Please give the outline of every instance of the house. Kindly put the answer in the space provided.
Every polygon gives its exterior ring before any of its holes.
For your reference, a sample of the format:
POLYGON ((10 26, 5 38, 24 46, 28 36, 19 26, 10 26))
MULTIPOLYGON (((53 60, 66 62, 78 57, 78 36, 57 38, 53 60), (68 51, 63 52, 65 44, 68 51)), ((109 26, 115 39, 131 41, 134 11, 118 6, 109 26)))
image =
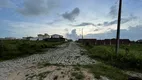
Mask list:
POLYGON ((128 39, 120 39, 120 44, 130 44, 130 40, 128 39))
POLYGON ((62 35, 54 34, 50 36, 52 37, 50 38, 63 38, 63 36, 62 35))
POLYGON ((62 35, 54 34, 50 36, 52 37, 51 38, 47 38, 43 39, 46 41, 55 42, 63 41, 66 41, 65 37, 64 39, 62 35))
POLYGON ((17 38, 13 37, 5 37, 5 40, 15 40, 17 38))
POLYGON ((0 40, 4 40, 4 38, 0 38, 0 40))
POLYGON ((24 37, 21 39, 25 40, 29 40, 34 37, 24 37))
MULTIPOLYGON (((92 39, 79 39, 78 42, 85 44, 98 45, 109 45, 116 44, 116 39, 106 39, 102 40, 92 39)), ((130 45, 130 40, 128 39, 120 39, 119 43, 122 44, 130 45)))
POLYGON ((50 37, 46 32, 44 35, 44 40, 46 38, 50 38, 50 37))
POLYGON ((104 42, 105 45, 111 45, 111 39, 105 39, 104 42))
POLYGON ((116 44, 116 39, 111 39, 111 44, 116 44))
POLYGON ((78 41, 84 44, 89 45, 93 44, 94 46, 96 43, 96 39, 79 39, 78 41))
POLYGON ((96 43, 98 45, 103 45, 104 43, 104 41, 102 40, 97 40, 96 43))
POLYGON ((46 33, 43 35, 44 34, 39 34, 37 35, 38 37, 37 41, 38 40, 43 40, 51 37, 46 33))
POLYGON ((142 39, 136 41, 139 43, 142 43, 142 39))
POLYGON ((34 41, 37 41, 38 39, 38 37, 33 37, 28 40, 34 41))

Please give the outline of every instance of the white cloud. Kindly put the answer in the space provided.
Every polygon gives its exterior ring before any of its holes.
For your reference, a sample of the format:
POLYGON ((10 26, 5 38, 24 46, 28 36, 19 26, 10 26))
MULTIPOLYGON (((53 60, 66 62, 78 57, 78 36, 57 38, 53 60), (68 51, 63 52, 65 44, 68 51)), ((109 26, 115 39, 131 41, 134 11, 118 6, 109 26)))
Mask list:
POLYGON ((27 36, 35 36, 40 33, 43 34, 43 33, 47 33, 51 35, 52 34, 60 34, 64 36, 65 36, 64 28, 65 29, 64 27, 60 27, 52 26, 52 27, 45 23, 39 23, 25 22, 13 22, 9 21, 8 24, 9 28, 7 30, 13 34, 13 36, 20 37, 29 35, 27 36))
POLYGON ((77 40, 81 37, 79 36, 78 35, 76 29, 74 29, 70 32, 72 33, 68 33, 67 32, 66 37, 70 39, 77 40))
MULTIPOLYGON (((120 37, 122 38, 134 40, 141 39, 142 37, 140 37, 142 33, 142 25, 138 25, 133 27, 130 26, 127 31, 127 29, 121 29, 120 34, 121 34, 120 37)), ((87 38, 94 38, 101 39, 114 38, 116 37, 116 30, 111 30, 110 28, 110 31, 102 33, 96 34, 88 34, 84 36, 87 38)))

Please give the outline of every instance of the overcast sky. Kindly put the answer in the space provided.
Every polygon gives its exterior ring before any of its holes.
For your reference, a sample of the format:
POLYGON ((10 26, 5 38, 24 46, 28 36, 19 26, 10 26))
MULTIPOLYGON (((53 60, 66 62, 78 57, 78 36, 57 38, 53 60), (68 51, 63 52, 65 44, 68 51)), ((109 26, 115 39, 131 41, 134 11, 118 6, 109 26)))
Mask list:
MULTIPOLYGON (((81 38, 82 30, 83 27, 83 34, 85 38, 95 38, 99 39, 110 38, 115 38, 116 34, 117 23, 118 3, 119 0, 0 0, 0 37, 17 37, 19 38, 25 36, 35 36, 40 33, 42 34, 44 33, 48 33, 49 35, 56 34, 60 34, 67 38, 76 39, 81 38)), ((142 0, 123 0, 122 18, 121 25, 121 38, 128 38, 132 40, 142 39, 142 9, 142 0)))

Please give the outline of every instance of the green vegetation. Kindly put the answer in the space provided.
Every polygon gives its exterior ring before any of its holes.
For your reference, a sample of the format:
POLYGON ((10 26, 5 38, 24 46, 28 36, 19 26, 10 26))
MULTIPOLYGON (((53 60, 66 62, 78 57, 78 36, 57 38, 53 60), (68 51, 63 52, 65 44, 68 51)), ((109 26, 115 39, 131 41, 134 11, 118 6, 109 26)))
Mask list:
POLYGON ((102 63, 97 63, 99 64, 90 65, 86 65, 82 67, 90 69, 90 72, 93 73, 95 78, 100 79, 102 75, 103 76, 110 78, 108 79, 115 80, 128 80, 128 75, 124 74, 120 69, 107 65, 102 63))
POLYGON ((23 56, 31 55, 37 53, 42 52, 43 49, 50 48, 54 48, 58 45, 62 44, 64 42, 53 42, 39 41, 33 41, 19 40, 3 40, 0 45, 1 46, 0 51, 0 60, 4 60, 16 58, 20 56, 20 57, 23 56))
POLYGON ((49 71, 45 72, 44 72, 37 75, 39 78, 39 80, 44 80, 45 77, 46 79, 46 76, 51 72, 49 71))
POLYGON ((88 55, 92 58, 102 61, 108 64, 110 64, 116 67, 123 69, 135 70, 141 72, 142 72, 142 44, 131 44, 130 46, 126 45, 120 45, 120 50, 118 55, 115 54, 115 46, 113 45, 100 45, 96 46, 98 45, 94 46, 90 45, 88 46, 84 46, 88 51, 88 55))
POLYGON ((85 76, 84 75, 82 72, 72 72, 71 74, 75 79, 73 80, 83 80, 85 76))
POLYGON ((79 66, 75 66, 74 68, 76 71, 80 71, 80 67, 79 66))
POLYGON ((36 75, 37 74, 27 74, 26 77, 27 77, 26 80, 34 80, 32 79, 36 77, 36 79, 40 80, 45 80, 43 79, 47 77, 46 76, 51 72, 49 71, 45 71, 47 72, 40 73, 36 75))

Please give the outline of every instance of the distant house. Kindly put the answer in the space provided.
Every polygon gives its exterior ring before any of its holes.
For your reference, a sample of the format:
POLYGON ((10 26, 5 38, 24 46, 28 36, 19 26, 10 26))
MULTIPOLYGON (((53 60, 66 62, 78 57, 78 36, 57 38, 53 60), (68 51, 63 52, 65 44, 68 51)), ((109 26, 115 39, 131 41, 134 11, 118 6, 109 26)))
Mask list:
POLYGON ((52 37, 50 38, 63 38, 63 36, 62 35, 54 34, 50 36, 52 37))
POLYGON ((29 40, 34 37, 24 37, 21 39, 25 40, 29 40))
POLYGON ((34 41, 37 41, 38 39, 38 37, 33 37, 28 40, 34 41))
POLYGON ((36 40, 43 40, 51 37, 49 35, 45 33, 44 35, 42 34, 38 34, 38 39, 36 40))
POLYGON ((17 38, 13 37, 5 37, 5 40, 15 40, 17 38))
POLYGON ((62 35, 55 34, 50 36, 52 37, 50 38, 43 39, 46 41, 57 42, 62 41, 66 41, 65 37, 64 39, 62 35))
POLYGON ((120 39, 120 44, 130 44, 130 40, 128 39, 120 39))
POLYGON ((50 37, 46 32, 44 35, 44 38, 50 38, 50 37))
POLYGON ((136 41, 139 43, 142 43, 142 39, 136 41))
POLYGON ((105 39, 104 41, 104 45, 111 45, 111 39, 105 39))
POLYGON ((95 45, 96 43, 96 39, 79 39, 78 41, 86 45, 91 45, 91 44, 95 45))
POLYGON ((104 41, 102 40, 96 40, 96 44, 99 45, 104 45, 104 41))
POLYGON ((0 38, 0 40, 4 40, 4 38, 0 38))
MULTIPOLYGON (((109 45, 116 44, 116 39, 106 39, 102 40, 92 39, 79 39, 78 42, 85 44, 98 45, 109 45)), ((128 39, 120 39, 120 43, 119 41, 120 44, 125 44, 129 45, 130 44, 130 40, 128 39)))

